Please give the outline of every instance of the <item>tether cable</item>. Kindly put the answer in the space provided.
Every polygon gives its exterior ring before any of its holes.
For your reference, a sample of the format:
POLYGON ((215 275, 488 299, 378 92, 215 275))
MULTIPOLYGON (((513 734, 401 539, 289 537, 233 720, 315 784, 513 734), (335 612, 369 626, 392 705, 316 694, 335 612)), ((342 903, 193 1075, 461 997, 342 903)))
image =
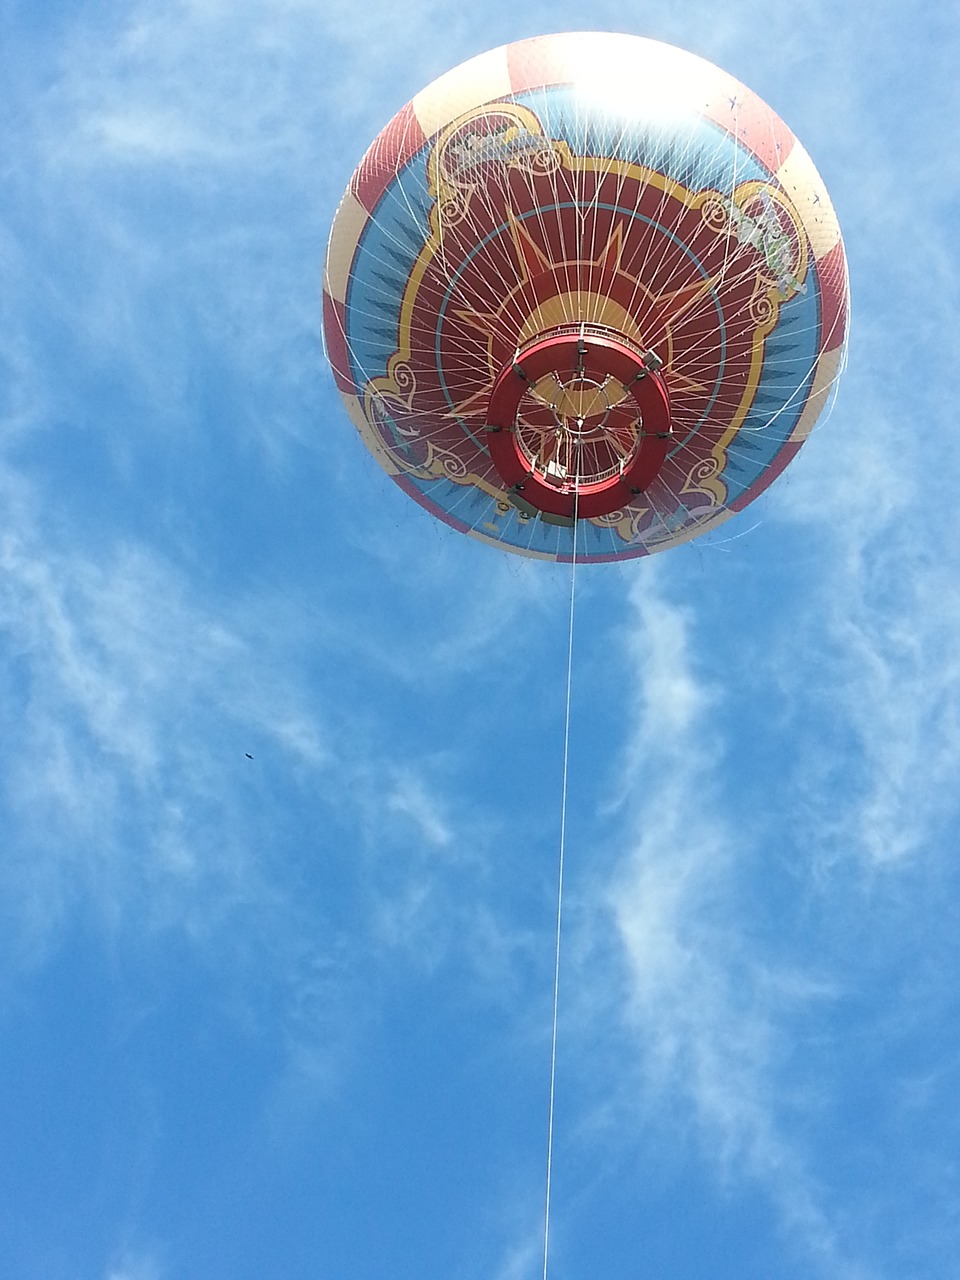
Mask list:
POLYGON ((563 886, 568 778, 569 742, 577 553, 577 539, 580 459, 579 454, 574 499, 573 546, 571 560, 568 640, 560 820, 553 1006, 550 1069, 543 1254, 542 1280, 547 1280, 549 1247, 556 1071, 563 886))

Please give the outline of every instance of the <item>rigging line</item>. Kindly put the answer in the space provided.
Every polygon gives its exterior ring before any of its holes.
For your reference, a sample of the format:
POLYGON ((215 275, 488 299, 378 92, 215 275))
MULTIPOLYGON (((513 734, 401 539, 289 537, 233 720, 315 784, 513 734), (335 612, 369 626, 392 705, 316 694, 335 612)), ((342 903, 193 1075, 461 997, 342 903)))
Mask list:
POLYGON ((542 1280, 547 1280, 551 1199, 557 1046, 564 860, 565 850, 571 696, 577 554, 580 459, 579 453, 574 492, 574 520, 572 531, 569 620, 561 797, 554 981, 548 1119, 542 1280))

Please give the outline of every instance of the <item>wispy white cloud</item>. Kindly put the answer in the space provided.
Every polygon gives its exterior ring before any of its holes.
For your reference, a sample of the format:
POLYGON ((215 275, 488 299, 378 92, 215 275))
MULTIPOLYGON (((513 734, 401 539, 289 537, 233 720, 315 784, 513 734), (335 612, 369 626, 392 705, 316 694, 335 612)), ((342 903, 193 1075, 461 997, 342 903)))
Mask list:
POLYGON ((102 142, 104 149, 118 155, 139 156, 152 161, 175 159, 201 161, 220 154, 214 147, 210 139, 172 108, 150 112, 144 109, 114 115, 106 114, 89 122, 87 127, 102 142))
MULTIPOLYGON (((387 5, 370 5, 361 12, 342 0, 320 6, 293 0, 274 6, 266 23, 261 5, 250 0, 237 4, 179 2, 163 8, 141 0, 105 27, 83 16, 73 25, 65 49, 60 92, 72 108, 72 125, 59 140, 61 158, 80 165, 106 161, 194 168, 257 164, 261 180, 267 167, 292 166, 312 155, 316 167, 337 151, 335 121, 367 120, 366 132, 372 134, 404 101, 390 99, 404 73, 409 77, 410 97, 421 84, 415 66, 431 58, 425 37, 436 17, 435 5, 415 6, 401 13, 387 5)), ((324 173, 318 166, 310 186, 324 173)))
POLYGON ((160 912, 175 883, 194 895, 203 883, 219 892, 257 873, 238 826, 245 749, 253 739, 270 740, 290 758, 316 768, 318 728, 290 733, 301 714, 273 677, 260 686, 247 642, 212 611, 185 597, 183 585, 158 556, 132 546, 114 548, 97 564, 82 553, 33 542, 22 532, 6 534, 2 546, 3 584, 1 609, 8 652, 22 655, 17 678, 8 695, 8 735, 16 722, 15 749, 6 754, 4 790, 8 814, 15 815, 21 856, 39 872, 58 866, 75 892, 94 869, 95 895, 109 917, 133 905, 149 883, 149 913, 160 912), (124 832, 134 812, 142 819, 146 846, 134 860, 127 857, 124 832), (219 820, 222 838, 192 849, 204 824, 219 820))
MULTIPOLYGON (((785 1118, 783 1095, 788 1078, 789 1039, 795 1019, 838 994, 829 974, 803 971, 764 949, 749 921, 749 889, 754 848, 746 828, 736 829, 729 814, 729 780, 717 726, 718 691, 709 685, 698 654, 695 615, 671 602, 664 592, 662 572, 653 571, 631 595, 635 625, 627 657, 636 682, 629 749, 621 777, 618 804, 627 850, 608 885, 605 908, 615 923, 625 965, 622 1014, 634 1032, 645 1126, 668 1124, 674 1133, 695 1132, 700 1153, 723 1180, 751 1183, 764 1191, 785 1228, 823 1276, 866 1276, 868 1272, 847 1259, 838 1224, 832 1221, 827 1198, 785 1118)), ((601 1002, 616 1017, 616 998, 601 1002)))
POLYGON ((103 538, 94 548, 49 534, 37 521, 41 503, 25 477, 9 468, 2 473, 12 522, 0 541, 0 635, 10 661, 0 709, 8 742, 0 782, 8 832, 2 869, 6 949, 13 973, 47 959, 78 914, 121 940, 183 931, 204 956, 232 955, 241 966, 268 964, 285 1005, 289 1097, 324 1096, 337 1076, 340 1043, 348 1044, 359 1026, 349 998, 363 972, 387 956, 420 975, 457 958, 492 998, 505 999, 516 960, 531 944, 494 905, 484 871, 494 828, 481 803, 467 797, 461 758, 451 749, 408 750, 404 728, 355 718, 351 697, 326 673, 325 638, 286 603, 248 591, 202 589, 166 556, 131 538, 103 538), (328 875, 344 884, 340 926, 330 926, 324 886, 328 875))
POLYGON ((168 1273, 155 1255, 139 1251, 124 1250, 121 1255, 108 1269, 105 1275, 105 1280, 163 1280, 163 1276, 168 1273))
POLYGON ((494 1275, 494 1280, 529 1280, 541 1271, 543 1252, 543 1238, 532 1235, 523 1241, 515 1244, 505 1251, 503 1258, 494 1275))
POLYGON ((442 803, 437 796, 428 794, 421 780, 404 769, 397 772, 385 802, 389 811, 409 819, 427 846, 440 850, 450 846, 453 838, 452 829, 442 814, 442 803))
MULTIPOLYGON (((797 739, 798 783, 806 792, 810 840, 826 862, 855 853, 873 867, 891 866, 931 845, 958 810, 953 780, 960 769, 960 667, 955 639, 960 629, 958 522, 951 493, 960 455, 947 423, 952 419, 952 388, 942 385, 936 393, 919 388, 911 418, 926 423, 921 431, 909 431, 903 412, 878 386, 879 367, 853 367, 842 391, 843 414, 819 436, 777 505, 776 519, 789 521, 816 551, 816 576, 789 570, 784 592, 805 597, 806 607, 785 610, 789 631, 777 646, 780 687, 795 716, 814 712, 829 730, 797 739), (840 743, 851 742, 853 750, 840 752, 840 743)), ((879 361, 889 343, 875 322, 861 326, 859 342, 879 361)))

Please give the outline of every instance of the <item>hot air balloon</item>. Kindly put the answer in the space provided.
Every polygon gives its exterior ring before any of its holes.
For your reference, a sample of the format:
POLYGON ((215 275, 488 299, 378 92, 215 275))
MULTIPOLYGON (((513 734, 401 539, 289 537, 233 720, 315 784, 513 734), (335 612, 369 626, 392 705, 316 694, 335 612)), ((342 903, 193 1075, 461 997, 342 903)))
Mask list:
POLYGON ((790 130, 755 94, 711 63, 668 45, 634 36, 578 32, 525 40, 476 57, 433 82, 392 118, 362 159, 338 208, 329 242, 323 292, 325 346, 347 411, 378 462, 410 496, 446 524, 511 552, 548 559, 602 561, 660 552, 717 527, 756 498, 794 457, 827 403, 843 365, 849 308, 846 260, 836 215, 815 166, 790 130))

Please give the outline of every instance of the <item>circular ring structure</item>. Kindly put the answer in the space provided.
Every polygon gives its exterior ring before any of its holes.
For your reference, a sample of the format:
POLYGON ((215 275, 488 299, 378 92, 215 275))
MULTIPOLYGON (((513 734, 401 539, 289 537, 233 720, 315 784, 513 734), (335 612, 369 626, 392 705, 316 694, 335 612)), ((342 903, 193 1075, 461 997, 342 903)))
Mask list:
POLYGON ((648 487, 667 457, 670 433, 670 410, 666 388, 656 372, 647 365, 655 361, 636 352, 613 336, 600 336, 581 326, 579 330, 540 337, 525 345, 501 371, 493 385, 488 411, 488 446, 491 459, 518 510, 530 512, 530 507, 553 523, 606 515, 628 504, 648 487))
POLYGON ((831 396, 844 361, 849 305, 846 261, 838 222, 819 173, 791 131, 761 99, 721 69, 671 46, 633 36, 573 32, 522 41, 476 57, 430 84, 388 123, 358 166, 333 222, 324 277, 324 330, 327 353, 348 412, 373 455, 406 493, 446 524, 511 552, 552 559, 598 561, 650 554, 714 529, 761 494, 796 454, 831 396))

